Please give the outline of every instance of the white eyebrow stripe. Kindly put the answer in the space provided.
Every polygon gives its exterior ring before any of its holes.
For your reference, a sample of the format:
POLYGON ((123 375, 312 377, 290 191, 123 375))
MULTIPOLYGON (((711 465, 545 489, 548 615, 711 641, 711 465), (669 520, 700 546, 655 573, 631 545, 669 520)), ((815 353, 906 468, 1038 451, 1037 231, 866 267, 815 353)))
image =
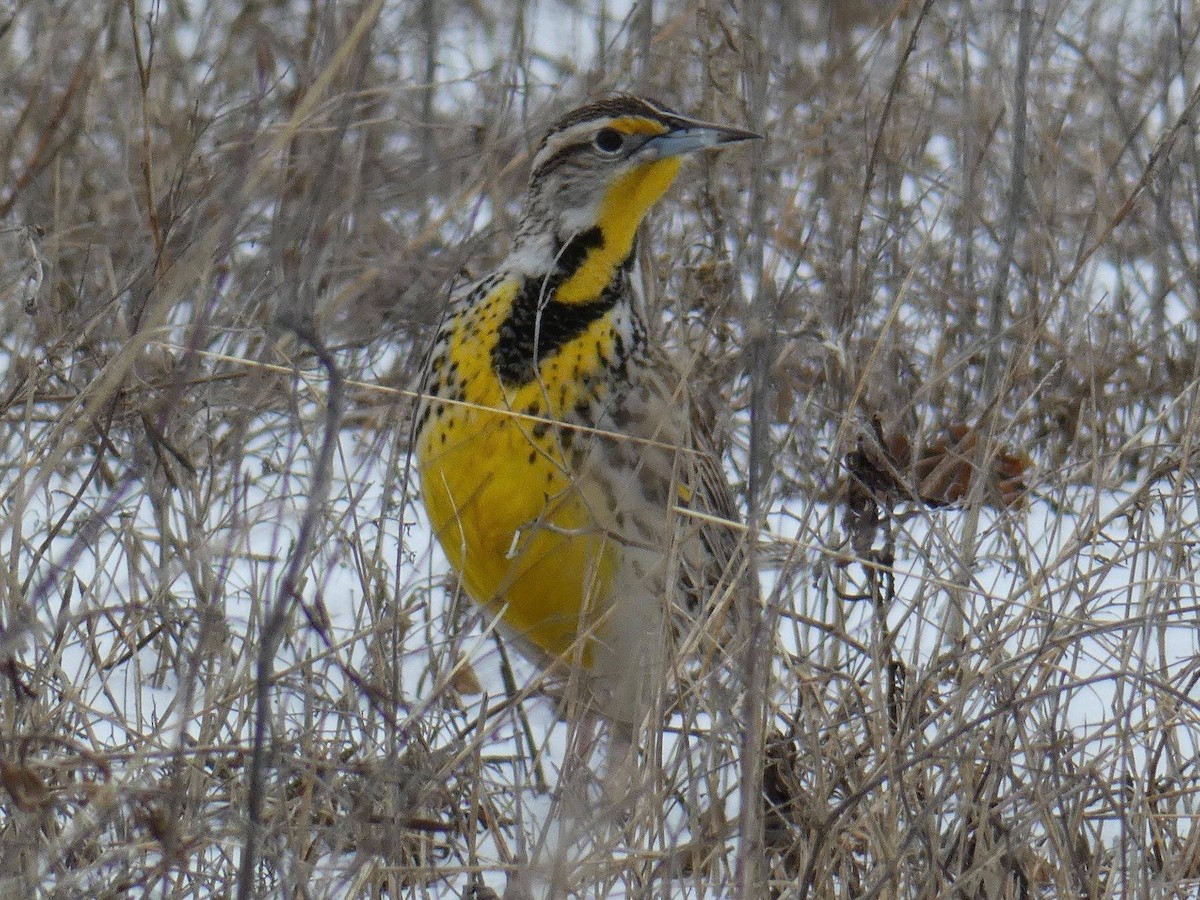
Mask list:
POLYGON ((580 122, 548 136, 544 145, 533 161, 532 169, 536 171, 545 161, 551 158, 568 146, 585 142, 584 138, 596 130, 615 121, 615 117, 609 116, 580 122))

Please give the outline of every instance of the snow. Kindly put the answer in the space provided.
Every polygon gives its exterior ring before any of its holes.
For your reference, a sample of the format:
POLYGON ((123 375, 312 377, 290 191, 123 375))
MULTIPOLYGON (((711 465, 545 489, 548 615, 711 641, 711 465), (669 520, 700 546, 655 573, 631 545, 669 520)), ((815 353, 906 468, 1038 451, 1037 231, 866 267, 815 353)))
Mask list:
MULTIPOLYGON (((780 628, 784 649, 803 655, 824 654, 834 628, 870 648, 884 624, 903 663, 918 674, 949 650, 944 624, 953 600, 961 597, 968 646, 1003 636, 989 665, 1032 676, 1034 659, 1051 645, 1061 663, 1060 681, 1022 686, 1045 697, 1028 705, 1030 717, 1070 728, 1076 763, 1111 769, 1113 782, 1144 767, 1152 725, 1176 713, 1146 703, 1149 681, 1175 686, 1200 654, 1194 552, 1200 541, 1200 496, 1185 472, 1098 485, 1065 483, 1014 511, 984 510, 973 527, 965 509, 915 509, 897 526, 896 595, 881 621, 871 603, 832 602, 829 580, 860 568, 835 557, 842 541, 835 507, 809 500, 783 501, 769 512, 771 550, 798 548, 799 566, 763 571, 764 595, 786 597, 784 611, 811 623, 780 628)), ((50 671, 89 751, 123 758, 110 777, 140 783, 151 769, 140 763, 173 752, 182 726, 191 740, 204 739, 198 697, 222 697, 222 685, 251 666, 261 619, 280 596, 280 582, 309 501, 313 449, 322 410, 323 377, 314 371, 298 381, 300 420, 281 414, 251 423, 244 453, 247 479, 239 490, 215 491, 199 522, 190 519, 188 498, 157 487, 178 501, 157 510, 145 483, 83 484, 81 471, 38 472, 28 483, 0 482, 4 513, 20 508, 25 538, 35 546, 81 495, 86 509, 105 513, 95 531, 67 529, 50 540, 35 565, 28 547, 16 553, 15 582, 27 583, 35 623, 23 659, 50 671), (224 667, 195 671, 190 657, 171 657, 171 648, 191 649, 203 633, 202 612, 210 602, 219 609, 224 667), (165 529, 198 547, 205 571, 190 571, 168 549, 139 559, 128 555, 139 533, 152 544, 165 529), (161 641, 146 633, 156 623, 168 630, 161 641)), ((400 730, 426 728, 432 749, 461 749, 460 735, 506 699, 501 660, 486 621, 446 586, 447 560, 433 539, 421 505, 397 473, 397 459, 355 426, 342 429, 319 546, 305 571, 300 603, 273 662, 284 738, 344 740, 384 748, 387 733, 349 674, 369 680, 381 672, 379 635, 395 627, 400 730), (449 696, 446 679, 465 661, 476 671, 484 693, 449 696), (319 679, 322 696, 345 701, 336 709, 313 709, 296 679, 319 679), (305 613, 327 615, 324 638, 309 626, 305 613)), ((488 777, 512 787, 529 840, 549 817, 551 797, 532 788, 523 765, 502 762, 529 753, 511 715, 497 717, 485 728, 488 777)), ((494 66, 493 40, 451 24, 440 60, 441 102, 456 109, 476 73, 494 66)), ((571 47, 579 72, 597 53, 595 24, 573 3, 536 2, 526 31, 557 47, 571 47)), ((1119 265, 1098 255, 1086 272, 1098 310, 1110 310, 1116 297, 1144 313, 1156 283, 1151 266, 1119 265)), ((548 697, 536 694, 525 705, 552 783, 567 755, 568 729, 548 697)), ((940 216, 945 191, 906 176, 900 194, 937 242, 950 234, 940 216)), ((234 699, 238 712, 221 720, 220 741, 246 745, 250 726, 243 697, 234 699)), ((491 886, 503 891, 499 848, 487 837, 477 850, 491 886)), ((1194 313, 1172 294, 1166 299, 1166 327, 1195 330, 1194 313)), ((924 151, 951 172, 959 152, 948 139, 934 134, 924 151)), ((558 67, 534 60, 534 99, 557 89, 558 67)), ((1183 758, 1200 756, 1200 733, 1183 721, 1173 735, 1183 758)), ((536 666, 513 653, 516 683, 521 688, 542 678, 536 666)), ((840 649, 856 676, 876 663, 848 646, 840 649)), ((331 855, 323 874, 332 885, 351 864, 331 855)), ((179 31, 185 53, 199 53, 202 32, 179 31)), ((611 35, 617 33, 630 4, 610 3, 611 35)), ((921 319, 901 308, 900 321, 922 342, 921 319)), ((975 694, 963 715, 984 715, 990 698, 975 694)), ((1183 83, 1170 86, 1175 108, 1189 95, 1183 83)), ((369 374, 382 377, 392 361, 383 354, 369 374)), ((204 4, 188 3, 195 21, 203 22, 204 4)), ((480 202, 477 223, 490 221, 491 208, 480 202)), ((931 737, 949 728, 945 719, 929 724, 931 737)), ((683 833, 683 816, 672 813, 669 827, 683 833)), ((814 278, 811 263, 799 262, 801 275, 814 278)), ((1149 131, 1170 124, 1151 116, 1149 131)), ((1038 760, 1016 759, 1014 765, 1036 767, 1038 760)), ((1113 840, 1121 822, 1104 825, 1113 840)), ((679 749, 668 736, 664 756, 679 749)), ((188 324, 181 308, 174 326, 188 324)), ((1152 448, 1153 433, 1138 438, 1152 448)))

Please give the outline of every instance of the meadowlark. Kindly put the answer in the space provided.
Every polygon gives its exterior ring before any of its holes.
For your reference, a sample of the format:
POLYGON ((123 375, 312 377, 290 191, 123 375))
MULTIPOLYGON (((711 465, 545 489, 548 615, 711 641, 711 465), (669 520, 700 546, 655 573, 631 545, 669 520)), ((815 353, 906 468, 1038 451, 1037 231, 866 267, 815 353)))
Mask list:
POLYGON ((575 109, 552 126, 535 154, 524 212, 512 249, 496 271, 453 296, 425 367, 415 446, 422 495, 433 530, 470 597, 495 616, 540 662, 581 667, 605 715, 636 723, 662 676, 670 610, 677 599, 712 603, 715 592, 738 581, 738 531, 728 526, 736 509, 708 427, 688 391, 687 370, 651 341, 636 243, 644 217, 675 181, 685 155, 758 137, 752 132, 686 118, 645 99, 621 95, 575 109))

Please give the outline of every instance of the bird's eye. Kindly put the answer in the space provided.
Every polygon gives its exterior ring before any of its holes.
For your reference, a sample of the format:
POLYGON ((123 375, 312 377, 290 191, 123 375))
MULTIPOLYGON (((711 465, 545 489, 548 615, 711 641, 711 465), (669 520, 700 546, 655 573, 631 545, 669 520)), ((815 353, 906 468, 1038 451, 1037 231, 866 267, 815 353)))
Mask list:
POLYGON ((622 148, 624 140, 622 133, 615 129, 606 127, 601 129, 595 136, 593 140, 593 146, 602 153, 611 155, 619 152, 622 148))

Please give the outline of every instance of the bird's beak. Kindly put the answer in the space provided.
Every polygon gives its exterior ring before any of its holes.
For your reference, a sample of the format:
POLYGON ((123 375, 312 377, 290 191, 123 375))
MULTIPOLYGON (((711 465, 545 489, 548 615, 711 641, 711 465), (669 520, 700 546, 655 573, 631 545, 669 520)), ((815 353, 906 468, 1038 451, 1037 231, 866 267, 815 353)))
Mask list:
POLYGON ((666 133, 652 138, 642 146, 640 153, 648 154, 653 160, 676 156, 723 145, 762 138, 759 134, 743 129, 700 122, 686 121, 666 133))

